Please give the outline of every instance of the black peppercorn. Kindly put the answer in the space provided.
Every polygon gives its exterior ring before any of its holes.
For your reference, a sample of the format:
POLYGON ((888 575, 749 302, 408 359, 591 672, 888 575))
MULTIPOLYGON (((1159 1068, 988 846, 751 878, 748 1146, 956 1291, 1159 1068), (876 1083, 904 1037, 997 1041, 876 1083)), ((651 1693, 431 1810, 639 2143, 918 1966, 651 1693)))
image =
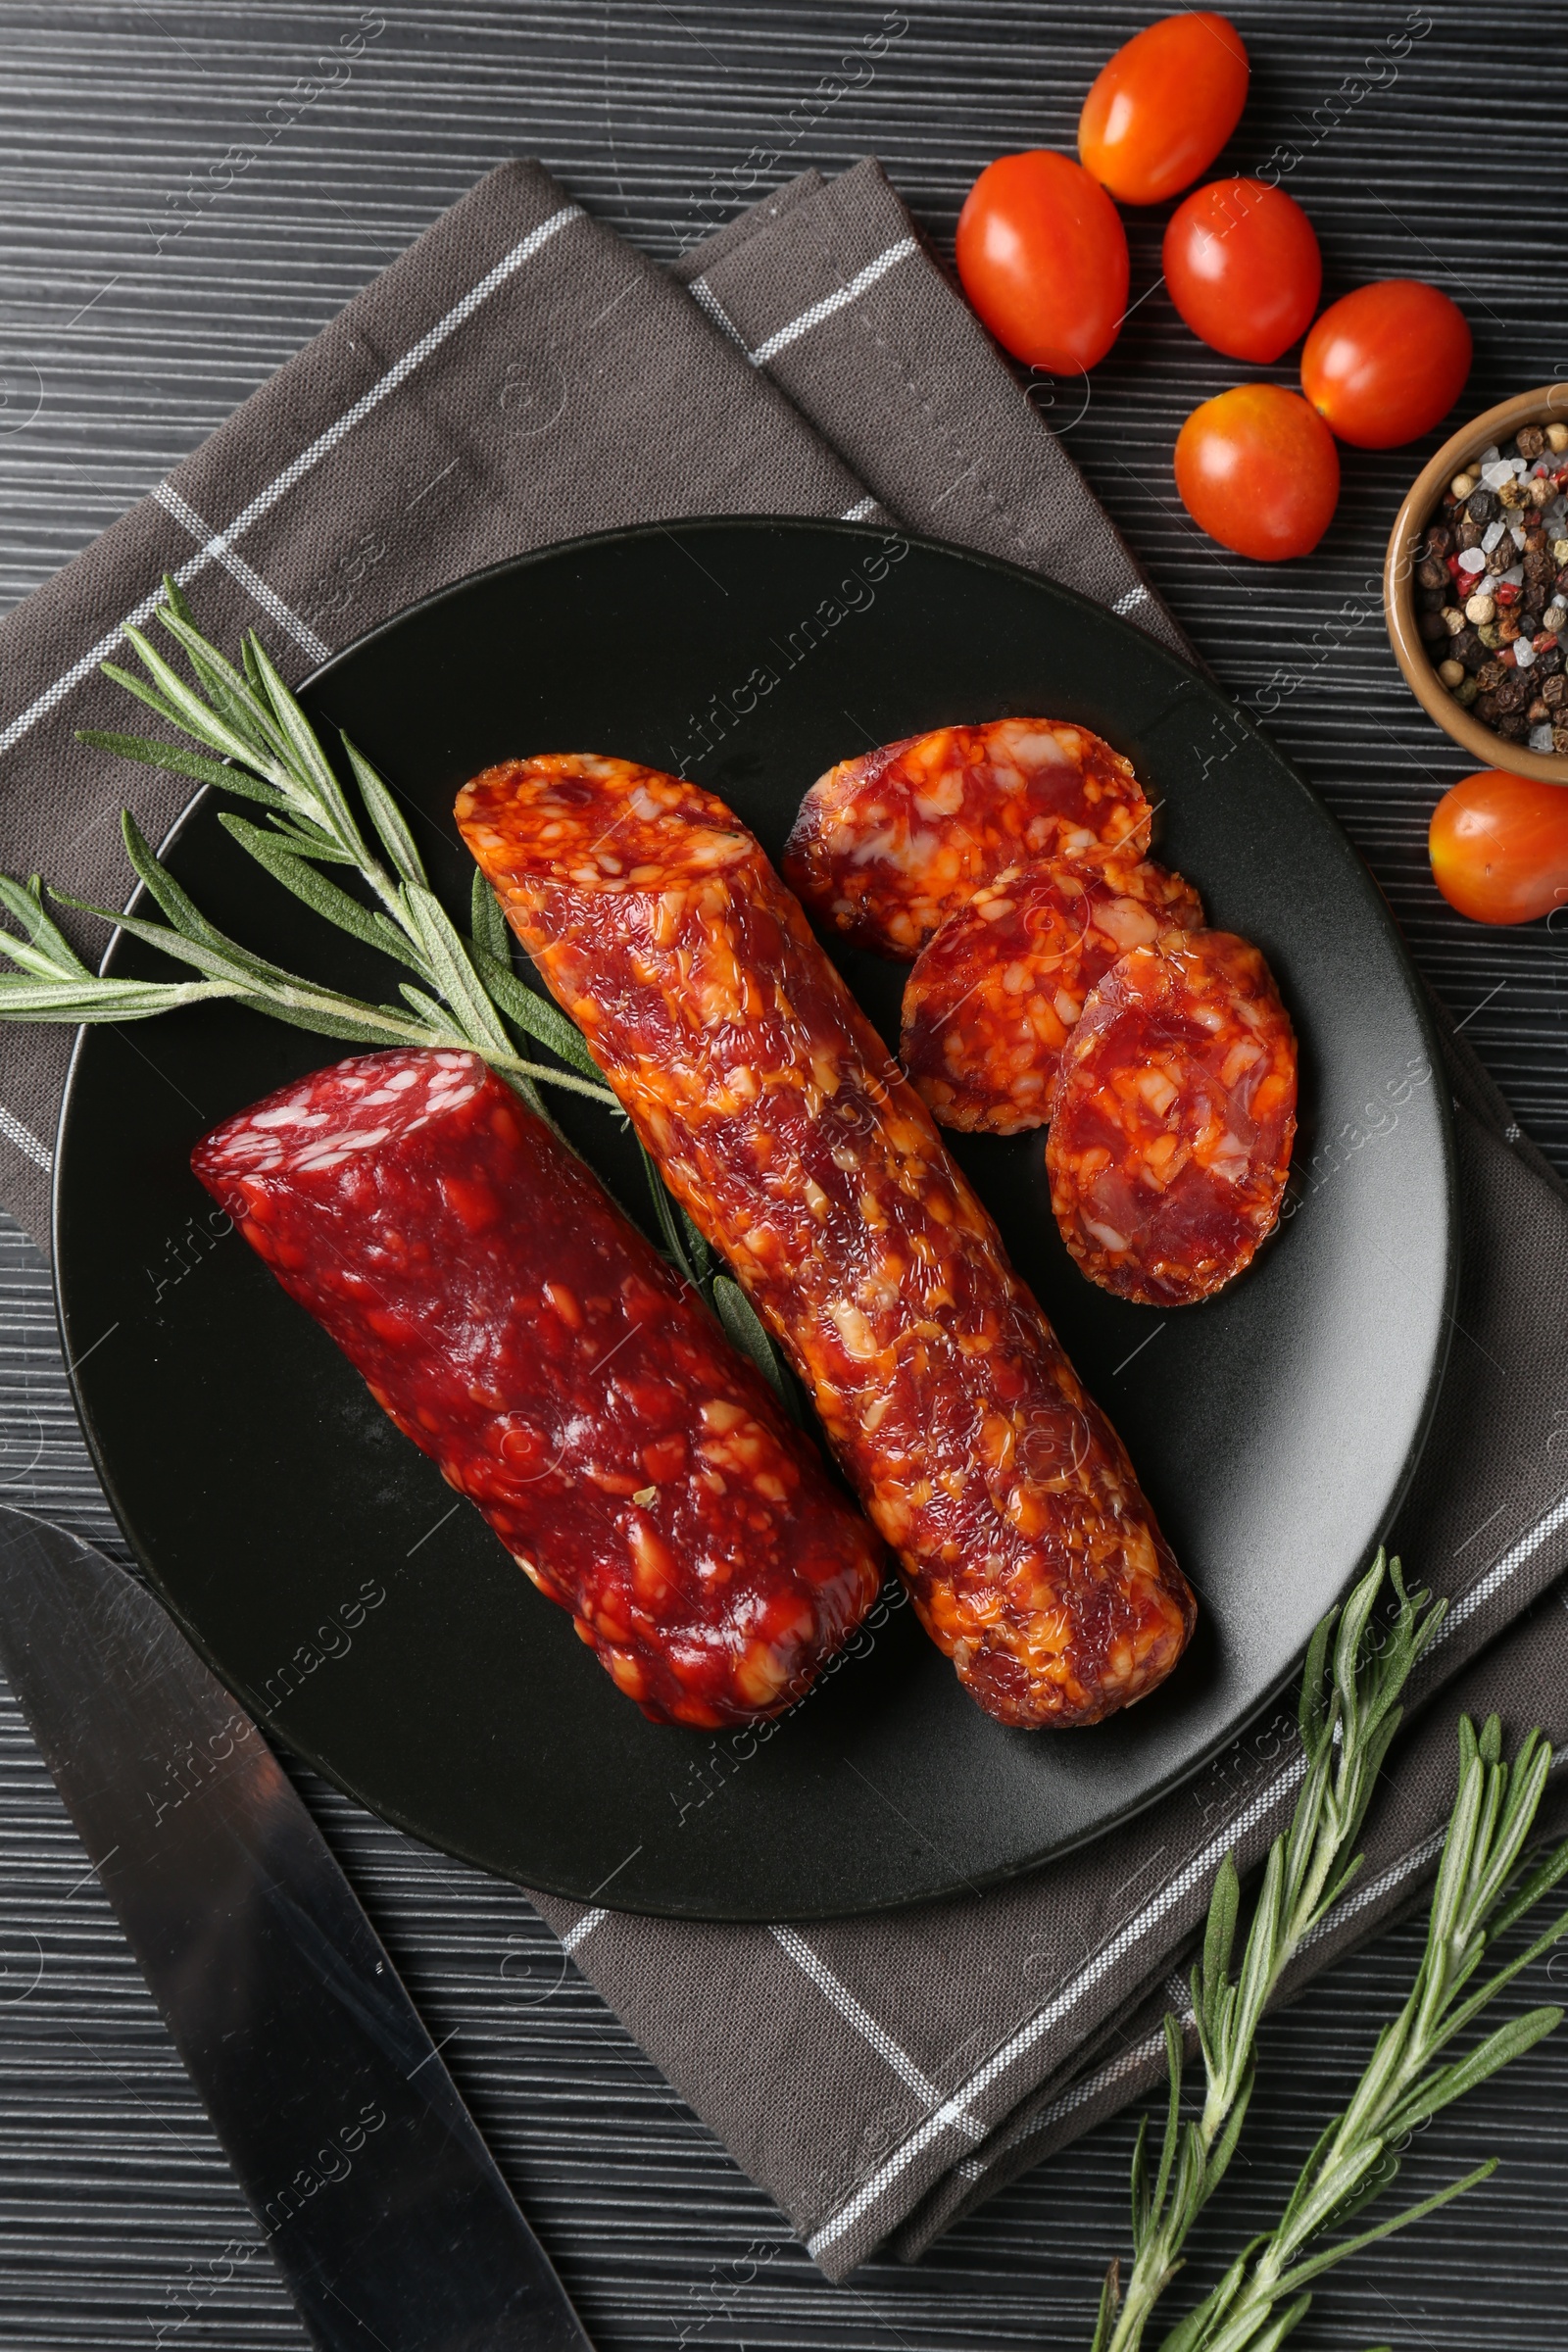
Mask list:
POLYGON ((1475 464, 1430 514, 1425 531, 1405 543, 1407 608, 1441 685, 1507 745, 1520 744, 1550 720, 1558 751, 1568 752, 1568 432, 1529 426, 1487 458, 1499 461, 1490 484, 1475 464), (1476 569, 1458 569, 1458 558, 1476 569))

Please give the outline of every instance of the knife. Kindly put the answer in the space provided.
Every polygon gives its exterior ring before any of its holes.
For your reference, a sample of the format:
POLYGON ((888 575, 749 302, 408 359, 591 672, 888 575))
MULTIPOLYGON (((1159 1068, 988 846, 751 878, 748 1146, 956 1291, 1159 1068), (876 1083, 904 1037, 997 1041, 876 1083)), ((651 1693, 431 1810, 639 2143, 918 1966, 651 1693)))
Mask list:
POLYGON ((149 1591, 96 1550, 30 1513, 0 1507, 0 1666, 13 1688, 313 2341, 335 2352, 593 2352, 551 2262, 516 2206, 389 1958, 311 1817, 256 1726, 213 1676, 149 1591))

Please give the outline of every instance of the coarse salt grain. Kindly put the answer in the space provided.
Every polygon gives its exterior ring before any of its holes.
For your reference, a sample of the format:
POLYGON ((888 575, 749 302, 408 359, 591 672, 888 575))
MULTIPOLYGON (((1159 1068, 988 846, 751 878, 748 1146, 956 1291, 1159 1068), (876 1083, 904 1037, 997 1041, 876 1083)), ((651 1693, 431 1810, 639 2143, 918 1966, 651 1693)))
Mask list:
POLYGON ((1481 548, 1476 547, 1465 550, 1461 553, 1458 560, 1460 569, 1472 575, 1482 572, 1485 567, 1485 554, 1481 548))
MULTIPOLYGON (((1484 555, 1489 554, 1499 542, 1506 526, 1500 518, 1495 518, 1486 526, 1480 546, 1480 552, 1484 555)), ((1473 553, 1477 551, 1467 551, 1473 553)))
POLYGON ((1519 668, 1526 669, 1533 665, 1537 659, 1536 651, 1530 640, 1522 636, 1514 642, 1515 659, 1519 668))
POLYGON ((1550 753, 1553 749, 1553 737, 1549 722, 1536 725, 1531 730, 1528 740, 1530 750, 1538 752, 1550 753))
POLYGON ((1511 462, 1498 460, 1484 466, 1482 478, 1487 487, 1494 491, 1498 489, 1505 483, 1514 479, 1514 470, 1511 462))

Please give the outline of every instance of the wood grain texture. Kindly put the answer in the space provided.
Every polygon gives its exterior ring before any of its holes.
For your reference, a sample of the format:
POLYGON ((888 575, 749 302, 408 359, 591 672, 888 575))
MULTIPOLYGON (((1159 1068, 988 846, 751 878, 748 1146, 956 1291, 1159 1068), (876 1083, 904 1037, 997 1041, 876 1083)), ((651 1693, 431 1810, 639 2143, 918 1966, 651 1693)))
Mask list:
MULTIPOLYGON (((792 7, 694 0, 380 7, 0 0, 0 604, 23 596, 147 489, 480 173, 513 154, 537 154, 597 213, 664 259, 808 162, 829 171, 872 151, 943 244, 976 170, 1006 148, 1069 145, 1087 81, 1143 13, 1014 0, 792 7)), ((306 1790, 400 1963, 495 2147, 603 2345, 896 2347, 945 2352, 1086 2342, 1102 2262, 1125 2244, 1126 2120, 1009 2188, 913 2271, 877 2263, 834 2289, 649 2065, 514 1891, 425 1852, 318 1786, 306 1790)), ((1497 1076, 1527 1130, 1568 1169, 1568 944, 1545 927, 1484 932, 1448 911, 1429 882, 1424 833, 1435 799, 1468 764, 1413 705, 1385 641, 1377 574, 1390 518, 1430 443, 1383 455, 1346 451, 1342 511, 1316 557, 1271 572, 1238 563, 1197 535, 1173 498, 1169 451, 1189 409, 1246 372, 1190 338, 1157 283, 1162 210, 1130 218, 1135 310, 1093 385, 1033 388, 1202 653, 1326 797, 1374 869, 1424 970, 1497 1076)), ((0 1709, 0 2345, 89 2352, 161 2340, 194 2352, 300 2345, 304 2339, 10 1697, 0 1709)), ((1568 371, 1560 330, 1568 267, 1553 209, 1565 87, 1561 44, 1523 73, 1490 71, 1495 31, 1456 6, 1233 7, 1253 58, 1253 95, 1224 168, 1279 166, 1323 240, 1327 296, 1382 274, 1427 275, 1458 298, 1477 335, 1468 410, 1568 371)), ((1535 2347, 1557 2337, 1568 2278, 1568 2034, 1422 2134, 1407 2163, 1413 2194, 1495 2150, 1506 2165, 1478 2195, 1322 2288, 1300 2343, 1535 2347)), ((1346 2089, 1413 1965, 1418 1932, 1399 1929, 1272 2024, 1248 2146, 1195 2245, 1194 2286, 1276 2207, 1291 2170, 1346 2089)), ((42 1267, 15 1233, 0 1237, 0 1492, 117 1547, 70 1412, 42 1267)), ((1537 1970, 1518 2004, 1550 1997, 1537 1970)))

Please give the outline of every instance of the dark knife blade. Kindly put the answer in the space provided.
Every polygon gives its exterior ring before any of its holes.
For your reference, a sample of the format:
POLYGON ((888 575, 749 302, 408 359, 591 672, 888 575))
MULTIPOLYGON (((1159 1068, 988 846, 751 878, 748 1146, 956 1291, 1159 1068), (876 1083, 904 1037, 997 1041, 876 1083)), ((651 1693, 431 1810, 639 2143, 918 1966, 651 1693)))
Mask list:
POLYGON ((0 1508, 0 1660, 307 2327, 327 2352, 592 2352, 589 2340, 551 2263, 518 2210, 378 1938, 309 1814, 254 1724, 216 1680, 149 1592, 90 1546, 27 1513, 0 1508))

